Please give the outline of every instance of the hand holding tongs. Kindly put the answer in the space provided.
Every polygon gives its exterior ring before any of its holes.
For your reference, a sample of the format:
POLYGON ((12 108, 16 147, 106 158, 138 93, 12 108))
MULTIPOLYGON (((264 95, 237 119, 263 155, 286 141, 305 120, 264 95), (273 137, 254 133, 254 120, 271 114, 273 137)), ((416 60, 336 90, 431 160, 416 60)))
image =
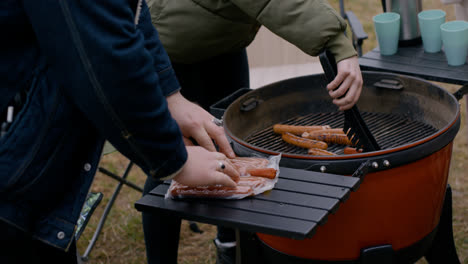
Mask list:
MULTIPOLYGON (((365 151, 375 151, 381 149, 373 136, 368 128, 359 111, 355 104, 352 108, 344 111, 345 118, 344 123, 344 127, 343 129, 348 137, 353 143, 357 148, 361 148, 365 151)), ((337 66, 334 57, 330 51, 326 50, 320 54, 319 53, 319 58, 328 82, 329 83, 335 79, 337 71, 337 66)))

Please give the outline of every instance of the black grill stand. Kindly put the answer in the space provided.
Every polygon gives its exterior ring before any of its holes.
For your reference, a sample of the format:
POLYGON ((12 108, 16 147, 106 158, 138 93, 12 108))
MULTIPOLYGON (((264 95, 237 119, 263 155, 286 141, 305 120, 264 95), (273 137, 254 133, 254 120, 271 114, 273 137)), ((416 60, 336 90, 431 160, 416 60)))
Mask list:
POLYGON ((239 241, 239 245, 237 253, 237 263, 248 264, 335 264, 376 264, 413 263, 424 256, 430 264, 460 264, 453 237, 452 222, 452 193, 450 185, 448 184, 440 220, 437 228, 426 237, 420 241, 409 247, 398 251, 394 251, 391 245, 377 245, 374 247, 362 249, 360 259, 356 260, 334 262, 332 261, 320 261, 305 259, 287 255, 272 248, 260 241, 257 236, 253 233, 241 231, 237 231, 237 241, 239 241))
POLYGON ((436 236, 431 246, 425 255, 425 256, 429 263, 460 263, 456 250, 453 236, 452 221, 452 193, 450 185, 447 186, 445 199, 439 224, 439 228, 436 234, 436 236))

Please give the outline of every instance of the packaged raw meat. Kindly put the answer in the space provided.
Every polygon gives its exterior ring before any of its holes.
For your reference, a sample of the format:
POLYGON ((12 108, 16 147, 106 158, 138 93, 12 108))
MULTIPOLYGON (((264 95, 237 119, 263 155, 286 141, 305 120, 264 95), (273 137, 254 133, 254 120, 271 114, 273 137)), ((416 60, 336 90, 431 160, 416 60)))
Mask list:
POLYGON ((233 188, 222 186, 209 186, 189 187, 172 180, 170 187, 167 192, 165 198, 207 198, 230 199, 240 199, 262 193, 273 188, 277 181, 279 173, 279 163, 281 155, 267 157, 266 158, 254 157, 239 157, 229 160, 240 173, 241 175, 240 179, 235 188, 233 188))

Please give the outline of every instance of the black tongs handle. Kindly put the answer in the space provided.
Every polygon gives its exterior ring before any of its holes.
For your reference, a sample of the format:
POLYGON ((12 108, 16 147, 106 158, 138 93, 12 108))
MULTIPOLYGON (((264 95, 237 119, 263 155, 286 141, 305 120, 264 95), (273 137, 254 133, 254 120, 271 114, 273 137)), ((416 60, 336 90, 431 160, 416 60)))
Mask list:
POLYGON ((325 50, 319 54, 319 59, 325 74, 328 83, 332 82, 335 78, 337 73, 337 65, 335 59, 333 55, 329 50, 325 50))
MULTIPOLYGON (((332 82, 336 77, 337 73, 337 64, 333 54, 328 50, 322 51, 319 55, 320 62, 324 71, 327 82, 328 83, 332 82)), ((344 97, 347 93, 343 94, 340 98, 344 97)))

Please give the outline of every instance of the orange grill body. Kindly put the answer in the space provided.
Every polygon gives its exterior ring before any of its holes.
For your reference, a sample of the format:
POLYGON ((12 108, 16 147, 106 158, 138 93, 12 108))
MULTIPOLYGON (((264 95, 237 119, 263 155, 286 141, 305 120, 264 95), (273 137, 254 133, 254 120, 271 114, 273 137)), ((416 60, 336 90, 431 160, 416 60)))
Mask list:
POLYGON ((378 245, 391 244, 395 251, 409 246, 422 239, 435 229, 439 221, 448 178, 453 142, 425 158, 405 165, 377 172, 367 174, 360 187, 356 192, 351 193, 350 198, 342 204, 335 214, 329 216, 328 220, 324 225, 317 228, 317 232, 311 239, 297 240, 263 234, 258 234, 259 238, 269 246, 283 253, 307 259, 335 261, 346 260, 354 260, 359 258, 361 249, 378 245))

